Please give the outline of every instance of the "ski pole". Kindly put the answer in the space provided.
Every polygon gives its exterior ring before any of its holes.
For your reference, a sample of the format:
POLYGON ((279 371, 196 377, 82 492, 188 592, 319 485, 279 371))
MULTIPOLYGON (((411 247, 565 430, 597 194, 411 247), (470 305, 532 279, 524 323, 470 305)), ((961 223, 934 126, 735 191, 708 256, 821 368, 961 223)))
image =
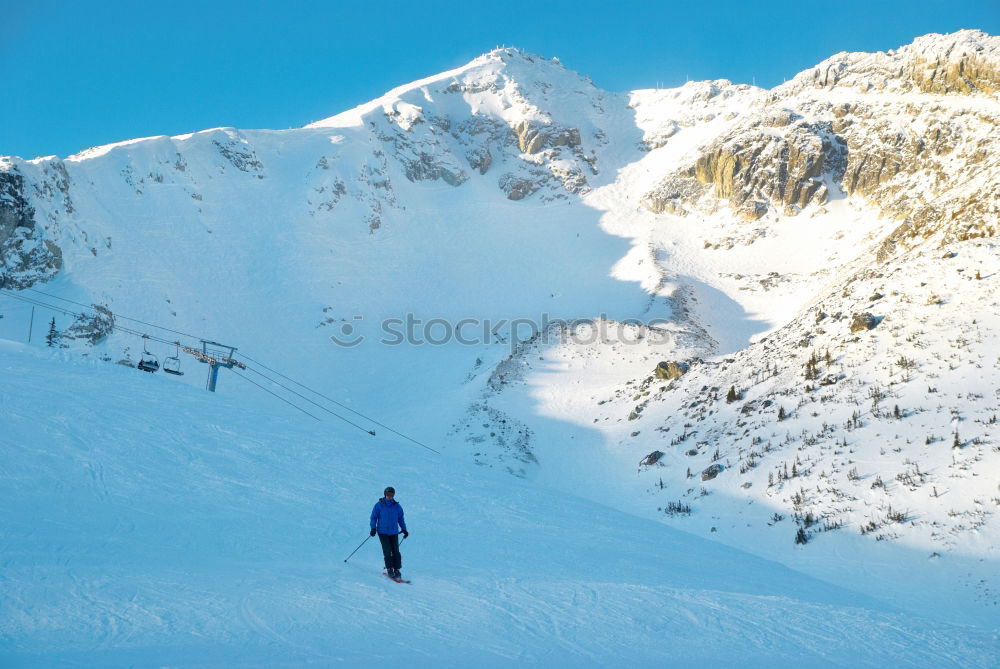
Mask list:
POLYGON ((372 537, 368 536, 349 556, 344 561, 345 563, 372 537))

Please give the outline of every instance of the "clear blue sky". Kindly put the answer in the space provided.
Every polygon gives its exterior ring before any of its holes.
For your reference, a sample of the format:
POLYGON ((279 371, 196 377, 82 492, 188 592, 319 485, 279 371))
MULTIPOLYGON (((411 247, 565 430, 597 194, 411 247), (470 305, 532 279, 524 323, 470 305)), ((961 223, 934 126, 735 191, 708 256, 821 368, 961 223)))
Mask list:
POLYGON ((886 50, 903 45, 922 34, 974 28, 1000 34, 1000 0, 849 0, 803 2, 574 0, 470 2, 409 1, 343 2, 295 1, 191 2, 0 0, 0 69, 4 96, 0 108, 0 155, 68 155, 91 146, 143 136, 182 133, 213 127, 272 128, 297 127, 367 101, 398 85, 461 65, 502 43, 549 57, 558 56, 566 66, 591 76, 597 85, 612 91, 681 84, 687 79, 725 78, 769 87, 837 52, 886 50))

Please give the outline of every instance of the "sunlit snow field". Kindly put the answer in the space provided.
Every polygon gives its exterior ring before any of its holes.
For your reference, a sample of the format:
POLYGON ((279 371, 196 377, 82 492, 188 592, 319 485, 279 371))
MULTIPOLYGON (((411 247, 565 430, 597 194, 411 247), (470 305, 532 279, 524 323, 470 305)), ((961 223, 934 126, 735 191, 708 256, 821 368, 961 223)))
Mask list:
POLYGON ((638 666, 859 667, 991 667, 997 642, 989 631, 937 623, 895 611, 884 603, 816 581, 772 562, 586 501, 422 450, 399 438, 349 438, 305 417, 291 417, 269 404, 233 401, 128 369, 49 356, 6 342, 0 354, 5 383, 0 393, 3 415, 3 567, 0 573, 0 659, 9 667, 101 666, 380 666, 610 665, 626 661, 638 666), (370 541, 346 565, 343 560, 367 535, 367 515, 383 487, 391 482, 406 510, 412 536, 402 544, 403 573, 414 582, 402 586, 382 577, 379 547, 370 541))

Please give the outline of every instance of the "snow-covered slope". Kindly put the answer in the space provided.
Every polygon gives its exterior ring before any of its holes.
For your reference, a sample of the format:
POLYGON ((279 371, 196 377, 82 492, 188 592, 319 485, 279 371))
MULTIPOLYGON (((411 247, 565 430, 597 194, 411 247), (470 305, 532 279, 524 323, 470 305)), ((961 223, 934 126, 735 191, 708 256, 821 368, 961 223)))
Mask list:
MULTIPOLYGON (((841 54, 769 91, 725 81, 693 82, 676 89, 609 93, 557 62, 508 48, 491 52, 460 68, 394 89, 375 101, 300 129, 282 131, 221 129, 100 146, 66 159, 4 159, 0 165, 0 255, 4 263, 0 336, 23 340, 34 308, 34 342, 41 340, 51 317, 68 353, 133 365, 146 342, 161 359, 204 338, 237 346, 248 378, 323 419, 327 437, 375 444, 391 433, 366 415, 440 451, 455 473, 491 469, 525 480, 508 484, 544 497, 551 490, 687 530, 927 618, 993 630, 999 626, 997 433, 996 238, 1000 209, 998 39, 976 31, 927 36, 888 54, 841 54), (337 400, 373 438, 311 405, 290 378, 337 400)), ((184 375, 171 381, 112 366, 107 378, 163 386, 157 411, 183 422, 180 404, 203 383, 204 367, 181 353, 184 375)), ((242 408, 269 401, 293 423, 312 420, 224 370, 217 400, 242 408)), ((373 461, 373 471, 404 463, 373 461)), ((45 408, 32 419, 52 425, 45 408)), ((29 384, 24 366, 13 384, 29 384)))
POLYGON ((906 616, 882 602, 823 583, 766 560, 648 521, 415 448, 399 438, 361 445, 284 415, 265 402, 239 402, 99 363, 39 355, 18 345, 0 342, 0 370, 19 383, 0 388, 5 428, 0 440, 5 454, 0 509, 4 516, 4 562, 0 577, 0 659, 5 667, 218 666, 264 667, 317 665, 495 666, 603 666, 624 661, 640 666, 715 666, 727 662, 749 667, 990 667, 996 640, 985 631, 906 616), (386 483, 393 482, 406 509, 411 536, 401 546, 411 586, 397 585, 380 576, 380 550, 370 541, 346 565, 344 559, 366 535, 369 509, 386 483))
MULTIPOLYGON (((996 520, 1000 458, 996 434, 1000 343, 997 339, 998 291, 985 267, 996 266, 996 245, 981 241, 967 241, 866 271, 831 286, 788 324, 731 355, 691 360, 687 373, 672 380, 659 368, 655 347, 615 344, 602 354, 572 343, 526 350, 521 360, 532 370, 495 395, 494 404, 519 416, 535 406, 546 417, 575 427, 571 438, 581 447, 604 455, 600 470, 581 475, 560 463, 566 448, 556 427, 538 439, 539 477, 570 491, 591 480, 586 493, 596 499, 621 500, 620 507, 776 559, 822 578, 891 599, 917 612, 926 606, 927 592, 948 591, 953 597, 934 608, 937 616, 971 622, 996 620, 998 602, 996 520), (608 482, 600 471, 629 472, 608 482), (618 370, 628 352, 629 374, 618 370)), ((767 291, 748 276, 742 281, 752 290, 767 291)))

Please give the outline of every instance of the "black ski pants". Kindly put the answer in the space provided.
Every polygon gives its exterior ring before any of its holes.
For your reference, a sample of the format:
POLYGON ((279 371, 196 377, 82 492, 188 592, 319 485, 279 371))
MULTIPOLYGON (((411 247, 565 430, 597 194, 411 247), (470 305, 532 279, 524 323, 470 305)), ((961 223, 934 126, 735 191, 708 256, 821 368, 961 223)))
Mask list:
POLYGON ((401 556, 399 552, 399 534, 385 534, 379 533, 378 535, 383 551, 385 567, 387 570, 396 569, 401 569, 401 556))

